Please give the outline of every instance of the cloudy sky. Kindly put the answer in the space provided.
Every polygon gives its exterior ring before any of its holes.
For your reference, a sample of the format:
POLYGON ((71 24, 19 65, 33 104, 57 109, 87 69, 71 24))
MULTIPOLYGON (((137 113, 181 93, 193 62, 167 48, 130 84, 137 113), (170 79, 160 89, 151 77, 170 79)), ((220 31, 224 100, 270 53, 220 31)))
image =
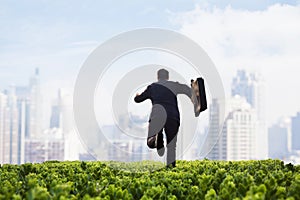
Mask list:
POLYGON ((163 1, 156 0, 150 1, 112 1, 106 0, 102 1, 40 0, 0 0, 0 90, 6 89, 10 84, 23 85, 28 84, 28 77, 32 75, 36 67, 40 68, 45 103, 49 105, 56 93, 57 88, 62 87, 72 88, 81 66, 90 53, 100 44, 113 36, 125 31, 146 27, 157 27, 171 29, 182 33, 188 36, 198 43, 208 54, 216 65, 224 84, 227 96, 229 96, 231 80, 238 69, 245 69, 249 71, 259 71, 263 76, 266 83, 267 111, 268 123, 272 123, 282 116, 291 116, 300 110, 299 76, 300 72, 300 2, 295 0, 276 1, 272 0, 252 0, 242 1, 238 0, 224 1, 217 0, 207 1, 203 0, 195 1, 189 0, 181 1, 177 0, 163 1))

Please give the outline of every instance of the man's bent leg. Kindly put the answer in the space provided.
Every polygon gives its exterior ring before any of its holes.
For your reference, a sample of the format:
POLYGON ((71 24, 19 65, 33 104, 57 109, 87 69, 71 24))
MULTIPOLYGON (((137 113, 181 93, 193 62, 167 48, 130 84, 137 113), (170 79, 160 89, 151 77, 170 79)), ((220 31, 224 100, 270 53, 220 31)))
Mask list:
POLYGON ((147 144, 149 147, 150 148, 156 148, 157 146, 157 137, 158 133, 160 133, 164 127, 167 117, 167 115, 165 109, 160 105, 154 104, 156 105, 153 105, 150 117, 148 131, 147 144))
POLYGON ((165 125, 165 130, 167 138, 167 166, 172 165, 174 168, 176 165, 176 149, 177 135, 179 127, 179 123, 177 120, 173 119, 168 119, 165 125))
POLYGON ((163 129, 159 130, 158 131, 157 122, 155 122, 155 118, 153 121, 153 119, 149 121, 148 131, 147 142, 147 146, 152 149, 157 147, 158 140, 157 142, 157 140, 161 138, 163 129))

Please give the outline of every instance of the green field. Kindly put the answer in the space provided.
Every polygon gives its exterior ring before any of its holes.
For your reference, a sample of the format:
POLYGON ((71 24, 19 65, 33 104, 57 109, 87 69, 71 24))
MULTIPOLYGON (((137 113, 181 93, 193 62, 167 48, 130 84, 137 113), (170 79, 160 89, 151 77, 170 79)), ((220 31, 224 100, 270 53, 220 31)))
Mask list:
POLYGON ((0 166, 0 199, 296 199, 300 199, 300 166, 286 165, 282 162, 278 160, 250 161, 231 162, 202 160, 200 161, 177 161, 177 168, 169 169, 164 168, 162 163, 149 161, 132 163, 110 162, 82 162, 78 161, 70 162, 58 162, 54 161, 37 164, 10 165, 6 164, 0 166))

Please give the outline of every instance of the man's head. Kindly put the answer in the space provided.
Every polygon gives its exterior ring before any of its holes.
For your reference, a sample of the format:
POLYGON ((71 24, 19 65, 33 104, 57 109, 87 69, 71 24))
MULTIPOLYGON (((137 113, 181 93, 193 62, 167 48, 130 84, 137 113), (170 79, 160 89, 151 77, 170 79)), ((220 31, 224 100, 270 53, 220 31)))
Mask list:
POLYGON ((168 80, 169 78, 169 72, 165 69, 160 69, 159 71, 158 69, 157 75, 157 79, 160 80, 168 80))

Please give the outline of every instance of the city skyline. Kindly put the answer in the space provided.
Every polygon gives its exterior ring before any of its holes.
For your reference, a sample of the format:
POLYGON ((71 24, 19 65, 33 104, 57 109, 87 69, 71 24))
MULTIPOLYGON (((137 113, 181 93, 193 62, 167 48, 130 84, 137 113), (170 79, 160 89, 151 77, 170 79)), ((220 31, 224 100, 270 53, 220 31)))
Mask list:
MULTIPOLYGON (((127 11, 118 9, 113 2, 100 3, 84 2, 71 3, 67 1, 59 3, 45 1, 41 3, 30 1, 19 3, 17 7, 4 0, 0 6, 0 24, 3 29, 0 34, 0 80, 0 90, 7 88, 12 84, 21 85, 27 84, 27 78, 37 66, 41 71, 40 76, 43 81, 41 85, 42 90, 46 90, 44 102, 50 104, 54 95, 59 88, 73 88, 77 75, 82 64, 93 50, 104 41, 121 32, 143 27, 160 27, 170 29, 185 34, 204 48, 215 64, 220 74, 225 87, 226 96, 230 96, 230 82, 236 70, 241 69, 260 72, 265 78, 267 91, 266 96, 269 108, 266 110, 267 124, 270 125, 278 120, 282 114, 287 116, 294 115, 300 108, 299 102, 300 96, 291 89, 296 85, 300 85, 297 75, 300 61, 298 57, 300 26, 298 22, 300 6, 298 1, 294 0, 270 1, 243 1, 243 3, 236 1, 189 1, 172 5, 165 2, 145 3, 131 2, 130 6, 120 2, 125 7, 129 6, 127 11), (281 106, 285 99, 290 100, 286 106, 281 106), (128 20, 120 26, 120 22, 129 18, 134 20, 128 20), (118 16, 125 16, 121 18, 114 15, 116 11, 120 12, 118 16), (284 91, 284 95, 278 95, 278 90, 284 91), (77 17, 76 12, 80 13, 82 17, 77 17), (55 9, 56 15, 51 15, 55 9)), ((50 115, 50 108, 46 114, 50 115)))
MULTIPOLYGON (((225 100, 225 119, 222 134, 218 135, 220 130, 216 127, 206 133, 198 130, 195 138, 191 137, 192 142, 186 141, 193 144, 188 153, 181 152, 186 145, 179 143, 178 149, 180 158, 189 159, 196 159, 202 156, 213 159, 230 160, 267 159, 268 157, 299 161, 297 150, 299 150, 297 140, 299 127, 300 112, 295 116, 290 116, 290 123, 275 123, 269 127, 268 140, 265 129, 262 106, 258 103, 263 101, 260 91, 265 87, 259 74, 239 70, 233 79, 231 88, 232 98, 225 100), (208 147, 213 149, 202 149, 208 147), (283 150, 276 147, 283 147, 283 150)), ((39 70, 35 69, 27 87, 17 85, 0 93, 0 139, 1 143, 0 156, 0 162, 6 163, 42 162, 46 160, 77 160, 81 158, 93 159, 86 154, 87 149, 77 146, 82 142, 76 133, 72 113, 72 92, 58 89, 56 100, 52 104, 52 112, 49 118, 49 126, 45 128, 37 127, 36 116, 40 115, 41 104, 38 100, 43 98, 38 89, 40 83, 39 70), (9 130, 5 127, 16 127, 9 130), (16 138, 12 140, 8 138, 16 138)), ((142 141, 124 135, 114 124, 104 126, 105 136, 111 145, 100 143, 107 150, 97 159, 104 160, 116 159, 125 161, 124 156, 129 154, 132 161, 143 159, 158 159, 147 151, 142 141), (144 151, 140 155, 138 151, 144 151)), ((215 99, 209 107, 210 117, 209 126, 222 123, 213 120, 221 120, 218 116, 220 114, 217 108, 220 100, 215 99)), ((122 119, 127 116, 119 116, 124 129, 129 129, 135 123, 145 123, 145 119, 133 114, 131 119, 122 119)), ((146 127, 141 126, 139 132, 146 132, 146 127)), ((104 138, 98 138, 101 142, 104 138)))
MULTIPOLYGON (((299 74, 300 59, 299 55, 300 49, 300 0, 242 1, 230 0, 226 1, 190 0, 183 2, 178 0, 172 1, 133 2, 110 1, 74 1, 70 0, 55 2, 49 0, 41 1, 29 0, 25 2, 2 1, 0 7, 0 133, 1 159, 20 162, 25 159, 25 146, 42 149, 51 144, 38 141, 39 134, 63 134, 65 142, 56 145, 64 146, 64 158, 76 159, 81 156, 72 151, 72 143, 79 144, 73 122, 72 114, 73 89, 82 66, 89 56, 99 45, 120 33, 140 28, 153 27, 172 30, 188 37, 201 46, 215 65, 224 86, 226 99, 230 99, 236 94, 245 98, 252 108, 241 111, 233 111, 225 123, 229 138, 236 133, 231 127, 240 128, 237 116, 248 116, 256 115, 259 121, 259 129, 263 139, 256 141, 255 145, 268 146, 274 141, 268 141, 267 135, 272 135, 282 139, 281 147, 288 148, 285 154, 277 154, 278 150, 270 148, 262 151, 287 158, 298 157, 297 150, 293 149, 293 138, 298 138, 294 130, 298 129, 300 106, 300 93, 295 91, 300 84, 299 74), (281 125, 281 118, 288 118, 290 122, 287 127, 281 125), (27 137, 36 138, 31 143, 23 139, 27 137), (257 89, 258 82, 263 84, 263 89, 257 89), (260 78, 252 74, 261 74, 260 78), (15 152, 18 145, 18 156, 15 152), (9 150, 2 150, 6 146, 9 150), (254 115, 251 109, 256 110, 254 115), (234 89, 234 85, 240 85, 234 89)), ((152 64, 168 67, 183 77, 187 84, 199 74, 194 72, 191 66, 182 59, 167 52, 153 51, 137 51, 126 55, 111 65, 97 85, 101 90, 95 90, 95 101, 101 102, 102 107, 95 106, 96 117, 101 126, 111 126, 117 119, 106 114, 112 112, 111 105, 112 93, 118 83, 129 71, 142 66, 152 64), (105 93, 101 97, 100 92, 105 93)), ((141 116, 150 104, 137 108, 129 100, 128 111, 135 115, 141 116), (141 112, 134 110, 139 108, 141 112)), ((201 115, 201 131, 205 133, 209 118, 208 112, 201 115)), ((215 103, 210 101, 211 87, 207 85, 208 103, 215 103)), ((155 71, 150 76, 156 81, 155 71)), ((136 148, 131 143, 128 148, 136 148)), ((247 125, 252 126, 251 119, 247 125)), ((88 157, 87 153, 81 157, 88 157)), ((144 85, 137 89, 142 90, 144 85)), ((144 119, 148 116, 143 114, 144 119)))

